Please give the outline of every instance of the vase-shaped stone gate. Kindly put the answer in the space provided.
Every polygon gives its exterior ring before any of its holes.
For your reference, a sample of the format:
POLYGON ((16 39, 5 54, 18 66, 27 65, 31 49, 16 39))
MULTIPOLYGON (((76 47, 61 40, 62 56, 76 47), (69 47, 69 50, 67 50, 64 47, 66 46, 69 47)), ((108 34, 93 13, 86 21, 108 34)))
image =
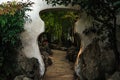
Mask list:
MULTIPOLYGON (((33 5, 31 8, 33 10, 25 13, 28 14, 30 17, 32 21, 33 22, 28 23, 30 22, 26 22, 24 26, 25 30, 21 35, 21 36, 23 47, 24 48, 20 51, 23 53, 29 58, 35 57, 36 58, 37 58, 40 64, 40 74, 43 75, 45 70, 44 63, 39 50, 38 45, 37 39, 39 35, 43 32, 44 32, 45 28, 44 30, 44 23, 40 17, 39 14, 41 11, 53 9, 57 9, 59 12, 59 8, 60 10, 62 9, 66 9, 79 10, 79 6, 70 6, 72 5, 67 6, 63 6, 55 5, 57 6, 48 5, 45 1, 41 0, 29 0, 35 3, 33 5)), ((82 34, 84 33, 82 33, 85 28, 89 26, 87 25, 90 25, 90 21, 88 21, 86 16, 83 14, 81 14, 80 18, 75 24, 75 31, 79 33, 81 37, 82 41, 81 39, 81 42, 84 48, 89 42, 90 44, 91 39, 90 41, 91 36, 90 38, 84 35, 82 34)), ((13 1, 11 0, 0 0, 0 3, 9 1, 13 1)), ((26 0, 15 0, 18 1, 28 1, 26 0)))

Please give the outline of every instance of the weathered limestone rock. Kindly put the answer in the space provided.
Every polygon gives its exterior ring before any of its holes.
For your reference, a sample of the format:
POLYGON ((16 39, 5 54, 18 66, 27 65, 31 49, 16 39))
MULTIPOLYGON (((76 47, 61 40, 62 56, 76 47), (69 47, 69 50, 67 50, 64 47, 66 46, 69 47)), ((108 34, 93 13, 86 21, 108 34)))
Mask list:
POLYGON ((120 80, 120 72, 116 72, 108 79, 106 80, 120 80))
POLYGON ((79 19, 75 22, 75 26, 74 26, 76 34, 77 33, 79 33, 81 41, 80 39, 81 43, 81 45, 84 50, 92 41, 92 39, 96 36, 92 34, 86 35, 84 34, 83 31, 88 28, 92 25, 92 18, 88 17, 86 13, 82 12, 84 13, 80 13, 80 19, 79 19))
MULTIPOLYGON (((50 57, 48 56, 51 56, 53 53, 49 47, 49 46, 45 44, 46 45, 42 45, 43 43, 44 42, 40 42, 40 38, 38 41, 39 43, 39 47, 43 60, 45 64, 45 68, 48 69, 46 68, 52 64, 52 61, 50 57)), ((48 44, 48 43, 47 42, 47 44, 48 44)))
POLYGON ((112 50, 110 50, 104 51, 106 50, 101 51, 101 47, 99 45, 98 41, 93 41, 92 43, 87 46, 80 56, 79 59, 78 65, 75 66, 75 70, 77 75, 79 76, 80 80, 87 80, 85 79, 90 80, 105 80, 105 76, 106 72, 108 74, 112 74, 114 72, 115 68, 115 61, 116 63, 115 58, 115 56, 112 50))
POLYGON ((14 80, 33 80, 29 78, 24 75, 19 75, 21 76, 16 76, 14 80))
POLYGON ((27 58, 23 55, 20 55, 19 53, 18 60, 18 68, 20 72, 21 70, 21 73, 25 76, 34 80, 40 80, 42 77, 42 75, 40 75, 39 70, 39 63, 37 59, 35 58, 27 58))
POLYGON ((101 62, 100 60, 101 68, 105 73, 106 73, 110 74, 114 72, 115 68, 116 61, 114 52, 112 51, 114 50, 105 50, 101 52, 101 57, 100 55, 101 62))
POLYGON ((76 47, 72 46, 69 48, 68 49, 66 55, 66 59, 67 59, 72 62, 76 62, 75 61, 77 57, 78 51, 76 47))
POLYGON ((100 55, 100 51, 99 46, 95 43, 93 43, 88 46, 86 48, 80 57, 80 58, 82 62, 83 63, 79 63, 81 67, 81 71, 82 69, 81 74, 82 74, 84 79, 93 80, 97 79, 101 77, 100 74, 99 70, 100 72, 100 61, 99 63, 100 59, 99 57, 100 55))
POLYGON ((52 65, 52 61, 50 57, 49 58, 49 54, 45 51, 41 52, 42 54, 45 65, 46 68, 51 65, 52 65))

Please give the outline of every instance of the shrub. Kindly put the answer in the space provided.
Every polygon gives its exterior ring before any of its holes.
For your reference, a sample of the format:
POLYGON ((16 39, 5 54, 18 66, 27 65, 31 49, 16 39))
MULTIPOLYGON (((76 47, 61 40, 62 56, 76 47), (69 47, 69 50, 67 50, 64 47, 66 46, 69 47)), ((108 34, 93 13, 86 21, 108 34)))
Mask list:
POLYGON ((28 1, 23 3, 23 2, 10 1, 5 3, 0 4, 0 67, 1 71, 0 69, 0 74, 3 74, 0 76, 0 80, 5 80, 9 77, 7 76, 12 76, 14 73, 13 69, 16 68, 15 63, 14 65, 17 53, 17 49, 18 49, 22 48, 22 44, 21 42, 20 35, 24 30, 24 25, 26 21, 26 20, 30 20, 29 16, 25 14, 26 11, 30 11, 32 10, 28 7, 31 7, 33 3, 34 2, 28 1))

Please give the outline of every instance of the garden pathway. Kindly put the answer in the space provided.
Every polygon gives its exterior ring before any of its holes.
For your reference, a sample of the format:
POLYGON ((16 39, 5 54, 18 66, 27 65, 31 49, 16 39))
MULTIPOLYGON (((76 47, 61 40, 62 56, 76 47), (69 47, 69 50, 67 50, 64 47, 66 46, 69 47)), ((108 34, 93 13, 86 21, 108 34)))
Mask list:
POLYGON ((46 72, 44 80, 74 80, 73 74, 74 74, 73 68, 73 64, 69 62, 69 61, 65 59, 66 52, 64 51, 56 50, 52 50, 53 52, 53 56, 51 58, 53 62, 53 64, 47 68, 47 72, 46 72))

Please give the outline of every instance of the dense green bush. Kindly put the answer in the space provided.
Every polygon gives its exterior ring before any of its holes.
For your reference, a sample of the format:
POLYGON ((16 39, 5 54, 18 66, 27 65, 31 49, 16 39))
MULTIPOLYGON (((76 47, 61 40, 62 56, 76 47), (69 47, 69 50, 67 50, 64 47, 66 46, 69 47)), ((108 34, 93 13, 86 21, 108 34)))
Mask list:
POLYGON ((12 77, 14 73, 15 74, 13 69, 17 68, 16 67, 15 63, 16 59, 17 51, 18 49, 22 48, 22 44, 21 42, 20 35, 24 30, 24 25, 27 19, 28 21, 29 19, 28 15, 25 14, 25 11, 31 11, 31 9, 29 8, 33 3, 30 1, 24 2, 26 3, 13 1, 11 2, 9 2, 0 4, 0 70, 1 68, 0 72, 1 76, 0 74, 0 80, 7 80, 8 77, 9 79, 10 80, 12 80, 9 77, 12 77))

